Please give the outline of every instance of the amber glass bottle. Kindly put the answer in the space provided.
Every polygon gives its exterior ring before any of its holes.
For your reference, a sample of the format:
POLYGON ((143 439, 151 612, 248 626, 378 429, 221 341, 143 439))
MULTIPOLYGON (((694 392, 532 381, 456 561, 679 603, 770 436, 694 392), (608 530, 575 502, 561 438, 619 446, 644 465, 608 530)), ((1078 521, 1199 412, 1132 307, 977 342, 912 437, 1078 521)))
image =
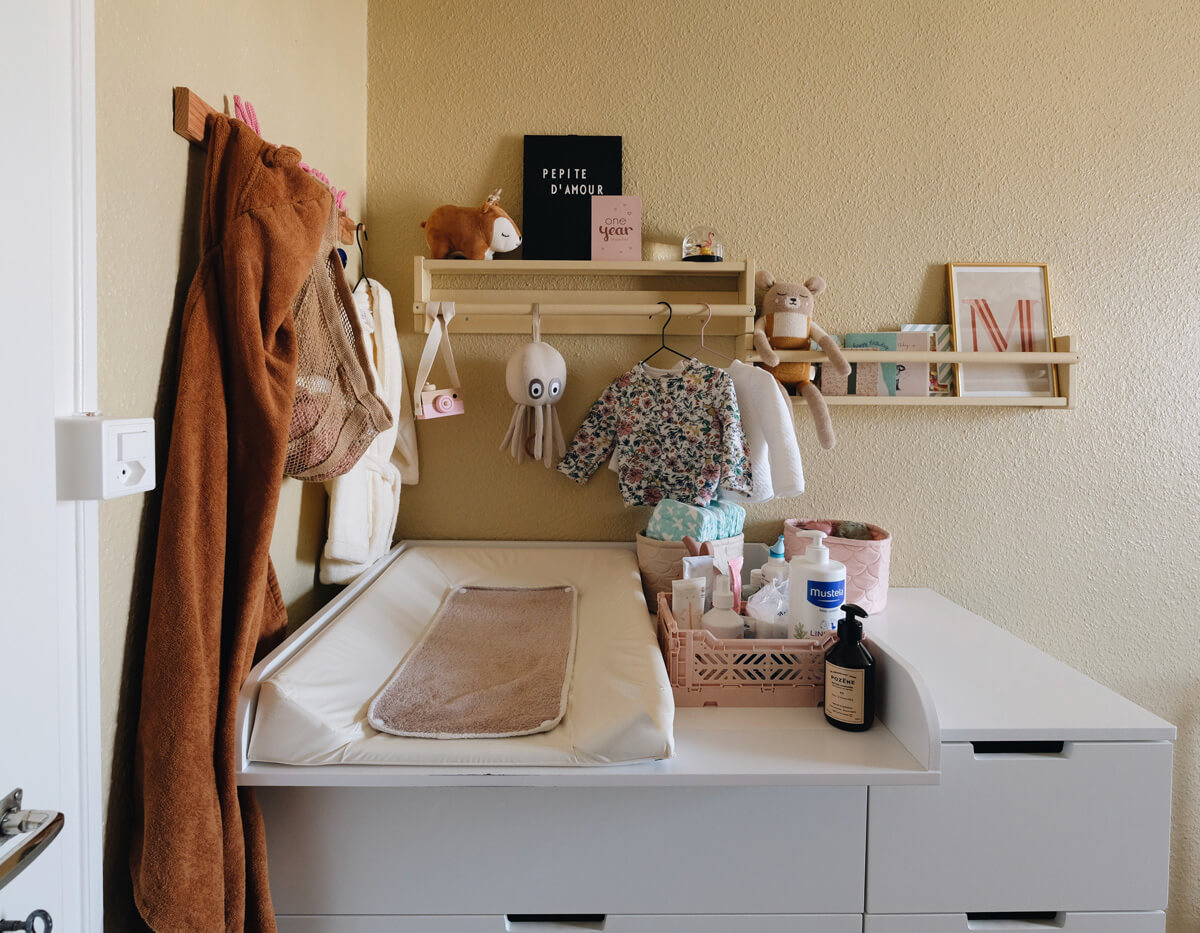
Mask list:
POLYGON ((827 651, 825 659, 825 689, 824 714, 828 722, 841 729, 849 731, 865 731, 872 726, 875 713, 875 663, 869 651, 863 643, 863 620, 868 614, 856 604, 846 604, 841 608, 845 615, 838 625, 838 641, 827 651))

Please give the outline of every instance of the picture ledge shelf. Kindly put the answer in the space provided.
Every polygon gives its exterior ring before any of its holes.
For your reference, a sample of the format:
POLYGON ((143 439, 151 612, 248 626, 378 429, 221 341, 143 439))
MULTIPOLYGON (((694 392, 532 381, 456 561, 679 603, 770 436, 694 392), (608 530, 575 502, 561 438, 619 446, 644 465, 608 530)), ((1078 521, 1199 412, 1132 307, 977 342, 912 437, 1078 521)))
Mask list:
MULTIPOLYGON (((753 347, 755 262, 750 259, 714 263, 545 260, 433 260, 417 255, 414 262, 413 328, 419 333, 429 331, 424 307, 431 301, 453 301, 457 308, 450 330, 460 334, 530 334, 533 305, 540 306, 542 334, 611 335, 659 335, 666 311, 659 302, 669 301, 675 314, 667 337, 697 337, 708 306, 713 310, 706 334, 736 338, 736 355, 745 362, 760 361, 753 347), (517 276, 551 278, 548 287, 492 287, 517 276), (483 280, 469 287, 434 282, 441 275, 483 280)), ((850 362, 967 363, 974 365, 1051 364, 1057 369, 1059 397, 975 396, 825 396, 829 405, 848 406, 999 407, 1075 408, 1073 369, 1080 361, 1074 336, 1054 337, 1054 351, 1021 353, 846 350, 850 362)), ((779 351, 781 361, 827 363, 825 354, 818 351, 779 351)))

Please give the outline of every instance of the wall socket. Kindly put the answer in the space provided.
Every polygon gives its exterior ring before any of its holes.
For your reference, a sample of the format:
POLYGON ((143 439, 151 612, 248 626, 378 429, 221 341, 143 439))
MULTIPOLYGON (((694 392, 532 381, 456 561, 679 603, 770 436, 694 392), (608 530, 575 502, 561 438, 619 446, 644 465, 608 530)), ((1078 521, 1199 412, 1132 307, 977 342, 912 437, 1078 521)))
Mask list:
POLYGON ((154 422, 152 418, 114 419, 94 414, 80 414, 55 419, 58 500, 105 500, 153 489, 155 485, 155 455, 154 422))

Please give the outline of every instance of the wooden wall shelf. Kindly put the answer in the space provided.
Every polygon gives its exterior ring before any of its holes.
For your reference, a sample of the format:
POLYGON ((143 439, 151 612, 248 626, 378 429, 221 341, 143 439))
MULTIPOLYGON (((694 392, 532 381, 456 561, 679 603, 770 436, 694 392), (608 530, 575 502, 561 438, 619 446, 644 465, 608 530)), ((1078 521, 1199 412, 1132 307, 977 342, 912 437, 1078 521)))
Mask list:
MULTIPOLYGON (((455 301, 456 315, 450 328, 456 333, 497 334, 529 334, 533 305, 540 306, 543 334, 655 335, 661 332, 665 311, 658 301, 670 301, 676 315, 667 336, 697 336, 705 302, 713 309, 707 335, 736 337, 736 354, 747 363, 760 361, 753 347, 755 261, 748 259, 718 263, 531 260, 432 260, 417 255, 414 262, 414 328, 419 332, 429 330, 424 308, 429 301, 455 301), (449 277, 478 280, 464 287, 436 282, 434 278, 449 277), (533 280, 535 288, 522 281, 515 287, 499 287, 519 276, 533 280), (547 287, 536 287, 538 278, 548 279, 547 287)), ((967 363, 974 365, 1050 364, 1056 367, 1059 397, 938 396, 934 397, 877 396, 825 396, 830 406, 871 406, 1075 408, 1074 368, 1080 361, 1073 336, 1054 337, 1054 351, 1026 353, 846 350, 850 362, 967 363)), ((823 351, 779 351, 781 361, 827 363, 823 351)))
MULTIPOLYGON (((1056 369, 1060 395, 1056 397, 974 396, 824 396, 828 404, 841 406, 1022 407, 1072 409, 1076 407, 1074 389, 1074 368, 1080 361, 1075 338, 1071 336, 1054 337, 1054 351, 1017 353, 997 352, 959 352, 843 350, 848 362, 969 363, 973 365, 1052 364, 1056 369)), ((777 351, 781 361, 819 363, 828 362, 828 357, 821 351, 777 351)), ((741 356, 746 362, 760 362, 760 356, 754 352, 747 352, 741 356)))
POLYGON ((421 267, 433 274, 482 275, 526 274, 557 274, 591 276, 648 276, 679 275, 705 277, 740 276, 748 267, 745 259, 715 263, 703 263, 679 261, 642 261, 510 260, 498 259, 477 261, 448 259, 438 260, 416 257, 421 267))
POLYGON ((716 263, 517 260, 432 260, 417 256, 414 265, 414 329, 427 332, 426 303, 432 301, 455 301, 456 316, 451 326, 455 333, 529 334, 534 303, 540 306, 542 334, 648 335, 660 333, 666 311, 658 302, 669 301, 676 315, 668 334, 699 334, 699 323, 687 324, 679 318, 698 319, 706 313, 703 302, 712 307, 713 317, 706 333, 716 336, 742 336, 752 331, 754 312, 754 263, 750 260, 716 263), (518 276, 549 280, 546 286, 490 287, 518 276), (480 281, 469 287, 441 287, 434 279, 441 276, 469 277, 480 281), (606 281, 597 286, 595 278, 606 281))
MULTIPOLYGON (((1071 408, 1066 398, 1058 397, 990 397, 986 396, 968 397, 953 397, 883 396, 879 397, 863 396, 823 396, 829 406, 908 406, 931 407, 994 407, 1071 408)), ((793 400, 794 405, 803 399, 793 400)))

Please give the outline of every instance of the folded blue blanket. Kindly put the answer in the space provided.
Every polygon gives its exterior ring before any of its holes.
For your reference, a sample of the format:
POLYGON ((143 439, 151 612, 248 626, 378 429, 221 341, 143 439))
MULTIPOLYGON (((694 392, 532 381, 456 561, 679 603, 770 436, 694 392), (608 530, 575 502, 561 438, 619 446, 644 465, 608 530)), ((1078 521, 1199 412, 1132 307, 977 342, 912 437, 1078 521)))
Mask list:
POLYGON ((722 539, 739 535, 743 531, 746 513, 744 508, 731 501, 716 500, 706 507, 668 499, 658 503, 655 507, 645 532, 645 537, 668 541, 680 541, 687 535, 700 542, 722 539))

